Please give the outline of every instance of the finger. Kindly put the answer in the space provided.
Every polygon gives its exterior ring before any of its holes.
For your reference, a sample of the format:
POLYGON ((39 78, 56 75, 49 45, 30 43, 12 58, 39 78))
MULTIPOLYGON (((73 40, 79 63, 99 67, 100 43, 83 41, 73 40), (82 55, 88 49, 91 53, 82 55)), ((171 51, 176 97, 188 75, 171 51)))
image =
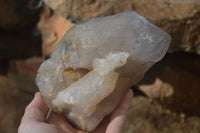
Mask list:
POLYGON ((95 130, 95 133, 105 133, 105 132, 110 121, 111 115, 112 114, 109 115, 104 117, 103 121, 99 124, 95 130))
POLYGON ((57 114, 58 113, 52 112, 51 113, 47 121, 49 124, 53 124, 57 126, 59 129, 60 130, 64 133, 77 133, 77 130, 70 125, 67 121, 65 117, 65 116, 57 114))
POLYGON ((128 114, 128 110, 130 106, 133 96, 133 94, 132 90, 129 89, 122 100, 120 104, 117 108, 116 111, 114 111, 111 117, 110 124, 108 125, 106 133, 121 133, 123 129, 127 114, 128 114))
POLYGON ((34 98, 30 104, 26 107, 24 115, 22 119, 22 123, 33 121, 40 122, 44 122, 45 118, 46 113, 47 115, 48 109, 48 108, 46 104, 45 104, 42 96, 41 93, 37 92, 34 97, 34 98))

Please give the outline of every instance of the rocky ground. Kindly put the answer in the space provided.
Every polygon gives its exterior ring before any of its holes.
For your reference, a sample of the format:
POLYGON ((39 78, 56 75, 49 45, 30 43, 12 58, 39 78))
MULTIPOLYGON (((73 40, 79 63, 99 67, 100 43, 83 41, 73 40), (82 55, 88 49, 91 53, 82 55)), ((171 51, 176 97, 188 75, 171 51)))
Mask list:
POLYGON ((156 101, 148 98, 142 97, 135 97, 130 108, 125 127, 124 133, 199 133, 200 131, 200 118, 198 117, 189 117, 183 113, 176 113, 172 112, 168 109, 164 108, 156 101))
POLYGON ((9 81, 7 76, 0 76, 0 132, 3 133, 16 133, 22 116, 25 108, 27 104, 31 101, 32 97, 32 95, 25 93, 9 86, 9 81))

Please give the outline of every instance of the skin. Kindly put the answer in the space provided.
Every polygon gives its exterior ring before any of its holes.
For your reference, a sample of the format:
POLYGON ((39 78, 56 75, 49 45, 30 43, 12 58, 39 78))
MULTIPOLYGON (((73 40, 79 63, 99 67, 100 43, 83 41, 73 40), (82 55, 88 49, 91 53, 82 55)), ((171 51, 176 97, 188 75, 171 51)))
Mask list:
MULTIPOLYGON (((56 113, 52 112, 49 117, 47 121, 45 121, 45 116, 47 115, 48 109, 47 105, 45 104, 41 94, 40 92, 37 92, 34 97, 34 98, 30 104, 26 107, 25 112, 18 129, 18 133, 85 133, 79 130, 78 130, 73 127, 67 122, 65 117, 56 113)), ((130 90, 128 90, 121 102, 114 112, 110 115, 105 117, 104 119, 99 125, 93 133, 121 133, 123 129, 128 111, 129 108, 133 97, 133 92, 130 90)))

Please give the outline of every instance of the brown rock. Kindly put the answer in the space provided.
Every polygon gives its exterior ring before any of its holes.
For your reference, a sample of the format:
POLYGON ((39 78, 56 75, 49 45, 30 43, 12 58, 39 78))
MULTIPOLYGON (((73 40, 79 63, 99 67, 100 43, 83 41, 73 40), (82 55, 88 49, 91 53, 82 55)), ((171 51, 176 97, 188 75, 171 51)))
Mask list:
POLYGON ((9 84, 11 88, 15 88, 15 89, 30 93, 33 93, 37 91, 38 89, 36 85, 35 80, 37 72, 38 69, 40 65, 44 59, 36 57, 33 57, 26 60, 14 60, 10 62, 10 64, 8 72, 9 84))
POLYGON ((17 88, 12 88, 9 86, 9 82, 8 77, 4 76, 0 76, 0 132, 3 133, 16 133, 20 122, 25 108, 30 101, 32 97, 29 95, 22 92, 19 93, 16 89, 17 88))
POLYGON ((173 86, 174 92, 172 96, 171 97, 167 97, 161 102, 163 106, 164 106, 174 111, 187 113, 185 114, 190 115, 196 115, 200 116, 200 103, 199 105, 200 97, 200 58, 198 55, 186 53, 176 53, 172 54, 168 54, 159 62, 152 67, 145 75, 143 81, 140 82, 139 85, 143 84, 148 85, 152 85, 157 77, 166 83, 167 83, 173 86))
POLYGON ((70 15, 80 19, 86 21, 94 17, 98 17, 103 16, 115 14, 127 10, 133 10, 137 12, 145 17, 157 25, 171 34, 173 40, 171 46, 170 51, 183 51, 181 50, 193 52, 200 54, 200 35, 199 37, 200 31, 200 3, 196 0, 191 1, 187 0, 174 2, 173 0, 115 0, 105 0, 107 1, 89 0, 85 1, 81 0, 61 0, 57 1, 51 0, 44 0, 50 7, 65 17, 70 15))
MULTIPOLYGON (((8 91, 7 88, 8 90, 8 86, 9 82, 8 84, 8 78, 5 76, 0 76, 0 103, 3 103, 7 101, 5 99, 7 98, 6 95, 8 91)), ((3 113, 1 109, 0 111, 0 115, 3 113)))
POLYGON ((24 25, 27 25, 34 22, 37 18, 32 16, 33 17, 25 18, 20 16, 16 14, 16 9, 24 2, 19 1, 7 0, 0 0, 0 6, 1 4, 0 13, 0 28, 6 30, 13 30, 18 29, 24 27, 24 25))
POLYGON ((51 13, 50 8, 49 8, 46 6, 44 6, 44 11, 41 15, 40 22, 38 24, 38 28, 41 34, 42 38, 42 52, 44 56, 49 56, 54 50, 57 44, 60 40, 64 34, 68 29, 72 27, 73 24, 69 21, 65 19, 65 18, 61 16, 58 13, 54 12, 51 16, 51 13))
POLYGON ((139 88, 142 92, 143 91, 148 97, 153 98, 160 98, 162 101, 164 97, 168 97, 172 95, 173 95, 174 89, 173 91, 173 87, 170 84, 166 83, 165 83, 158 78, 156 78, 155 82, 151 85, 140 85, 139 88))
POLYGON ((187 119, 183 113, 179 113, 179 114, 171 112, 171 111, 161 107, 159 103, 148 98, 142 97, 135 97, 132 102, 128 115, 125 126, 124 133, 175 133, 199 133, 200 131, 200 126, 199 128, 200 122, 200 118, 196 117, 187 117, 187 119))

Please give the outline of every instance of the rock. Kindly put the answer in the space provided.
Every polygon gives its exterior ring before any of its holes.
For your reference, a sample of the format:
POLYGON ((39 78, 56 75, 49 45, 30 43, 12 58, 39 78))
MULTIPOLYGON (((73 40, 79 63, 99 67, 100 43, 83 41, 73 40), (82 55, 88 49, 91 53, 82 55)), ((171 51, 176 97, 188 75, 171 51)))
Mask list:
POLYGON ((200 64, 200 56, 194 54, 181 52, 182 53, 179 53, 167 54, 161 61, 157 63, 147 72, 146 72, 145 76, 138 84, 138 86, 143 85, 153 85, 156 79, 157 78, 161 79, 164 83, 170 84, 173 87, 174 91, 173 95, 169 97, 165 97, 161 102, 163 106, 168 108, 173 111, 178 112, 183 112, 190 116, 193 115, 200 116, 200 110, 199 106, 200 96, 200 64))
MULTIPOLYGON (((0 5, 4 5, 0 7, 0 28, 7 31, 15 30, 19 30, 21 28, 27 28, 27 26, 29 26, 34 22, 37 20, 37 15, 39 13, 35 11, 37 10, 33 10, 37 13, 33 14, 29 14, 29 16, 23 17, 21 16, 17 13, 19 10, 21 8, 26 5, 24 4, 29 2, 25 1, 19 1, 5 0, 1 0, 0 3, 0 5)), ((28 12, 28 6, 27 9, 22 9, 24 14, 28 12)))
POLYGON ((85 1, 79 0, 72 0, 74 1, 64 0, 55 1, 53 0, 44 0, 50 7, 65 17, 68 16, 73 16, 83 21, 86 21, 94 17, 97 17, 111 15, 124 11, 128 10, 132 10, 137 12, 148 19, 153 23, 157 25, 169 33, 172 37, 172 44, 169 50, 170 52, 181 51, 191 52, 195 53, 200 54, 200 35, 199 37, 200 31, 199 32, 200 24, 200 4, 199 0, 141 0, 108 0, 104 1, 90 0, 85 1))
MULTIPOLYGON (((5 96, 7 96, 6 93, 8 92, 8 88, 9 82, 8 81, 8 77, 4 76, 0 76, 0 102, 1 104, 6 102, 7 97, 5 96)), ((0 115, 3 113, 0 109, 0 115)))
POLYGON ((158 78, 156 78, 155 82, 151 85, 140 85, 139 88, 142 92, 143 91, 148 97, 153 98, 160 98, 162 101, 164 97, 168 97, 172 95, 173 95, 174 91, 172 86, 170 84, 166 83, 165 83, 158 78))
POLYGON ((31 101, 32 98, 33 97, 28 94, 21 92, 19 93, 16 88, 11 88, 13 87, 9 86, 9 80, 7 76, 4 76, 0 75, 0 126, 0 132, 3 133, 16 133, 22 117, 24 112, 24 110, 28 103, 31 101))
POLYGON ((3 5, 5 5, 0 8, 0 28, 7 29, 17 28, 16 27, 16 25, 22 24, 23 23, 24 25, 25 20, 24 18, 20 18, 18 15, 17 17, 14 11, 17 6, 16 2, 4 0, 2 0, 1 2, 0 0, 0 4, 3 5), (11 27, 13 28, 10 28, 11 27))
POLYGON ((30 93, 34 93, 34 92, 38 91, 38 89, 34 81, 35 77, 36 79, 37 70, 44 59, 42 58, 37 57, 33 57, 25 60, 13 60, 11 61, 9 66, 8 75, 9 83, 10 87, 26 92, 30 93))
POLYGON ((154 100, 139 96, 141 97, 135 97, 132 102, 131 106, 128 113, 127 119, 125 124, 124 133, 162 133, 199 133, 200 131, 200 121, 199 117, 187 117, 182 113, 174 113, 167 109, 162 107, 159 103, 154 100))
POLYGON ((102 18, 96 18, 82 24, 73 26, 70 30, 66 32, 62 39, 58 44, 55 50, 51 55, 50 59, 43 62, 38 71, 36 82, 48 106, 54 111, 65 114, 70 122, 74 124, 78 128, 85 131, 91 131, 95 129, 98 124, 103 118, 106 115, 112 112, 118 104, 125 91, 131 86, 139 81, 147 70, 156 62, 162 59, 168 49, 171 39, 169 35, 157 27, 135 12, 128 11, 116 15, 102 18))
POLYGON ((42 52, 44 56, 49 56, 54 50, 57 44, 60 40, 64 34, 68 29, 72 27, 73 24, 68 20, 63 17, 57 13, 55 11, 52 15, 50 8, 49 8, 45 5, 43 8, 44 10, 40 17, 40 20, 37 27, 38 27, 39 32, 41 33, 42 39, 42 52))
POLYGON ((162 1, 173 3, 182 3, 180 4, 184 3, 195 4, 200 4, 200 1, 198 0, 159 0, 162 1))
MULTIPOLYGON (((127 63, 127 58, 129 57, 129 53, 125 52, 119 52, 115 53, 111 53, 104 59, 96 59, 94 60, 93 69, 80 79, 76 82, 71 84, 68 88, 64 90, 59 92, 58 94, 52 102, 53 106, 56 106, 59 110, 60 111, 67 110, 76 114, 78 114, 82 112, 81 114, 88 116, 92 115, 97 108, 98 104, 109 95, 112 93, 115 88, 119 75, 118 73, 114 72, 115 69, 120 67, 127 63), (91 98, 89 99, 87 98, 92 96, 92 95, 96 97, 95 98, 91 98), (68 107, 72 106, 71 109, 68 107), (83 99, 87 99, 88 100, 83 100, 83 99)), ((86 122, 84 123, 87 123, 87 119, 86 122)), ((84 129, 83 126, 82 129, 84 129)))

